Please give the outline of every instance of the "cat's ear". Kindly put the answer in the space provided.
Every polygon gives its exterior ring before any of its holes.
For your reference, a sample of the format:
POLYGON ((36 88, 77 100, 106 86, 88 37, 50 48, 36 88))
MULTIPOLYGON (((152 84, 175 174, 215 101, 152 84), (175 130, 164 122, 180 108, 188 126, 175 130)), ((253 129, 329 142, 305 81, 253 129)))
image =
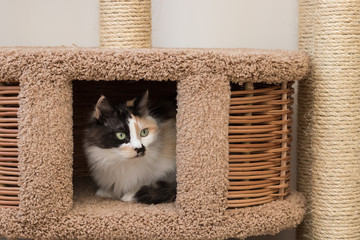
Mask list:
POLYGON ((148 109, 148 100, 149 92, 147 89, 146 91, 141 97, 136 99, 134 103, 135 107, 136 110, 139 114, 144 115, 148 114, 149 110, 148 109))
POLYGON ((114 110, 110 103, 106 97, 102 95, 98 100, 96 105, 95 108, 94 117, 98 120, 100 120, 104 118, 104 117, 108 117, 112 115, 114 112, 114 110))

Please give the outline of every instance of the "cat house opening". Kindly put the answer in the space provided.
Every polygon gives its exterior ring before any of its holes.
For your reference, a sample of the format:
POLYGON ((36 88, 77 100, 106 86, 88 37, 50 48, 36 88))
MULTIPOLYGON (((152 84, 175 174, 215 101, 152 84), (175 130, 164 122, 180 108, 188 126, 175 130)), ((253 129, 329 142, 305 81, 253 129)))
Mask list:
POLYGON ((176 101, 177 89, 177 84, 173 81, 129 81, 83 81, 75 80, 72 82, 73 86, 73 139, 74 143, 73 166, 74 200, 75 200, 77 194, 86 188, 86 192, 94 195, 97 187, 90 175, 90 171, 84 151, 84 132, 90 118, 93 113, 98 100, 103 94, 110 102, 115 103, 124 102, 138 97, 148 91, 149 93, 149 101, 156 102, 161 102, 171 99, 176 101))

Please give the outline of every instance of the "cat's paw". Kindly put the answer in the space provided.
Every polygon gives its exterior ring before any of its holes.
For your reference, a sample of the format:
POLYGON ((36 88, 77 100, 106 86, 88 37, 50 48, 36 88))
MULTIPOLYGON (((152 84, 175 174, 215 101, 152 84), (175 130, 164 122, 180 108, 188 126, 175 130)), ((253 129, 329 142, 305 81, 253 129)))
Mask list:
POLYGON ((135 202, 135 197, 134 199, 135 193, 129 192, 127 193, 126 193, 122 196, 121 200, 125 202, 135 202))
POLYGON ((102 198, 112 198, 113 196, 111 192, 107 190, 100 188, 96 191, 95 195, 102 198))

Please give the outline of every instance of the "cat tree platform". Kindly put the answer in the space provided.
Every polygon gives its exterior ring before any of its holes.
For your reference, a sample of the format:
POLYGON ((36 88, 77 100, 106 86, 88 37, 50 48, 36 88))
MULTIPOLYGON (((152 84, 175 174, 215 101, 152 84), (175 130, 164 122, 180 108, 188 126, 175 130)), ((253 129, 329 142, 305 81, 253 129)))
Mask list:
POLYGON ((0 91, 0 236, 27 238, 68 239, 166 239, 243 238, 254 235, 273 234, 287 228, 294 227, 301 222, 305 211, 305 198, 299 193, 289 190, 291 125, 292 82, 304 79, 309 71, 309 58, 305 55, 295 51, 229 49, 225 50, 207 49, 202 50, 184 49, 114 50, 73 48, 1 48, 0 53, 0 80, 2 84, 0 91), (139 93, 146 89, 158 97, 176 95, 178 108, 177 119, 177 198, 175 203, 155 205, 146 205, 94 197, 96 187, 89 177, 81 148, 81 132, 88 109, 93 108, 94 100, 103 92, 115 98, 128 97, 139 93))

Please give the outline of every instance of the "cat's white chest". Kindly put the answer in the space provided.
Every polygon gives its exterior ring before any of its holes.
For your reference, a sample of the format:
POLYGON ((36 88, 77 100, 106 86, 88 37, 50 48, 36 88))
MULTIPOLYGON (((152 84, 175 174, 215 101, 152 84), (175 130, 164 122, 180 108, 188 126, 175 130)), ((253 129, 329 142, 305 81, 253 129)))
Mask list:
POLYGON ((166 156, 161 156, 160 152, 155 150, 148 152, 145 156, 131 159, 121 159, 118 149, 104 149, 94 146, 87 149, 86 151, 93 175, 99 186, 105 191, 104 196, 107 197, 108 192, 112 192, 113 197, 120 198, 126 193, 131 192, 136 192, 142 185, 149 185, 161 179, 168 180, 163 178, 175 178, 176 167, 175 156, 168 155, 166 156))

